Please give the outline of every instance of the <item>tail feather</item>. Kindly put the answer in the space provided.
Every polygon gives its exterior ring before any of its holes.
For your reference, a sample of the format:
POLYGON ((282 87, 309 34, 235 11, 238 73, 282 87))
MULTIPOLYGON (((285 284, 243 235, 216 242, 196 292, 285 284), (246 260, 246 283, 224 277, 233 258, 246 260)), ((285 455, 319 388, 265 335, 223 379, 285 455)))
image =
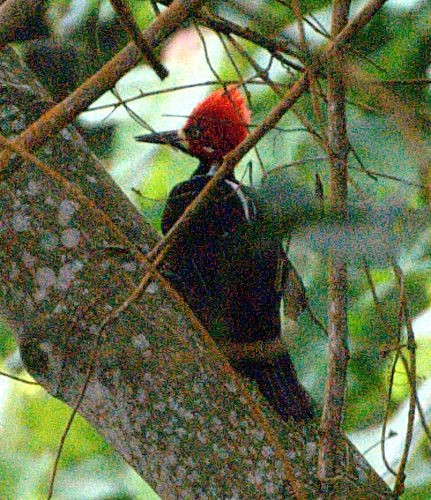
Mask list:
POLYGON ((242 364, 240 371, 256 382, 261 392, 282 417, 284 419, 292 418, 296 421, 303 421, 309 419, 314 418, 314 414, 310 397, 305 390, 300 384, 297 378, 296 372, 288 354, 267 362, 261 362, 249 361, 242 364))

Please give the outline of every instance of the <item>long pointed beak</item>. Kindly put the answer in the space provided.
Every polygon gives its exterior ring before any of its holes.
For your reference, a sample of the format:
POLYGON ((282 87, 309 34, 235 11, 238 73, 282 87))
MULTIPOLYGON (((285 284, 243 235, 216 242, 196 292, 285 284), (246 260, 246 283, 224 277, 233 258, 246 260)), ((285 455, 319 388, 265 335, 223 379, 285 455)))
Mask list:
POLYGON ((190 154, 186 141, 182 140, 178 131, 176 130, 172 130, 174 131, 156 132, 138 136, 135 136, 135 140, 139 142, 143 142, 155 144, 165 144, 170 145, 182 151, 187 154, 190 154))
POLYGON ((140 142, 143 142, 157 144, 170 144, 175 146, 178 144, 182 144, 177 130, 172 130, 174 131, 156 132, 138 136, 135 136, 135 139, 140 142))

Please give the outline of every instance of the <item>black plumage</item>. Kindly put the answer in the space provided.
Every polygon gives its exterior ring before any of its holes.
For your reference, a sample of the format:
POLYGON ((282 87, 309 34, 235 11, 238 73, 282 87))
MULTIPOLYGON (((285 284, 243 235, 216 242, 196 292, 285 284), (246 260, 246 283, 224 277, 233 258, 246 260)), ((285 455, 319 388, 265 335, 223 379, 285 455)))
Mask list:
MULTIPOLYGON (((293 300, 301 302, 296 307, 301 311, 305 306, 305 299, 300 281, 295 282, 297 276, 284 251, 281 239, 267 231, 269 211, 254 189, 241 186, 232 174, 220 180, 205 206, 199 208, 169 252, 164 272, 177 291, 181 293, 201 322, 221 345, 235 345, 231 350, 228 346, 231 363, 239 372, 255 381, 261 391, 283 418, 290 416, 297 420, 310 419, 313 415, 308 395, 299 383, 295 370, 286 349, 269 356, 249 356, 247 347, 258 341, 270 342, 280 340, 280 307, 283 286, 287 280, 294 278, 294 289, 298 292, 293 300)), ((200 166, 189 180, 175 186, 169 196, 162 218, 162 230, 165 234, 183 213, 188 206, 210 180, 211 165, 201 161, 200 166)))

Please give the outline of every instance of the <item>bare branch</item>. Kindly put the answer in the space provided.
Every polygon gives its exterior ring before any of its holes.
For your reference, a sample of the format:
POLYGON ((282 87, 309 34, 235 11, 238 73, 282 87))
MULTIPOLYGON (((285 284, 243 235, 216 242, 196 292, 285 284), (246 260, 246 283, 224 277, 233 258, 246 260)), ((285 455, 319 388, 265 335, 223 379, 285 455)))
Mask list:
MULTIPOLYGON (((345 450, 342 430, 344 414, 347 366, 349 357, 347 341, 347 274, 346 255, 342 248, 333 247, 331 251, 329 266, 328 358, 328 369, 321 428, 321 442, 318 461, 318 474, 322 484, 322 493, 332 492, 334 485, 332 479, 340 474, 346 464, 345 450)), ((341 224, 347 222, 347 210, 348 164, 349 142, 347 136, 345 108, 344 57, 343 50, 335 47, 327 51, 328 65, 328 147, 330 166, 330 189, 329 198, 331 209, 341 224)), ((350 0, 334 0, 331 24, 331 35, 334 39, 347 24, 350 0)))
POLYGON ((400 308, 406 324, 407 330, 407 346, 409 358, 409 363, 406 359, 406 372, 408 373, 410 394, 407 427, 404 447, 397 473, 394 489, 395 496, 398 497, 404 492, 406 475, 405 470, 413 436, 415 413, 417 403, 416 396, 417 392, 416 387, 416 343, 410 317, 405 287, 405 278, 401 269, 393 258, 393 267, 398 283, 400 298, 400 308))
MULTIPOLYGON (((378 11, 379 11, 388 0, 370 0, 369 3, 364 6, 349 23, 337 34, 331 33, 334 45, 340 48, 344 45, 350 43, 363 27, 367 25, 378 11)), ((334 0, 334 6, 337 4, 334 0)))
POLYGON ((142 34, 127 4, 124 0, 110 0, 111 3, 114 9, 117 13, 121 21, 132 40, 133 40, 143 56, 154 70, 161 80, 165 79, 169 74, 166 68, 163 66, 154 53, 152 48, 142 34))
POLYGON ((0 371, 0 376, 3 376, 13 380, 16 381, 26 384, 31 385, 40 385, 40 384, 34 381, 24 379, 20 377, 7 373, 3 371, 0 371))
MULTIPOLYGON (((53 107, 18 136, 15 141, 29 150, 34 150, 67 125, 81 112, 85 110, 92 102, 114 86, 117 81, 136 65, 140 57, 140 53, 135 44, 131 42, 116 56, 107 63, 75 91, 61 102, 53 107)), ((201 6, 203 0, 175 0, 152 24, 143 34, 150 47, 156 47, 169 37, 179 27, 201 6)), ((8 155, 0 154, 0 171, 4 168, 8 155)))

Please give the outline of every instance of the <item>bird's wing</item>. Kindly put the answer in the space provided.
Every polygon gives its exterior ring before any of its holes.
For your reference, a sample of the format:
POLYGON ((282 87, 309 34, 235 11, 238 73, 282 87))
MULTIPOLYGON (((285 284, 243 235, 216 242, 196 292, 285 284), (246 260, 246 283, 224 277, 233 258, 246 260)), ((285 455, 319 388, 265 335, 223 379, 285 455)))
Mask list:
POLYGON ((304 284, 300 276, 283 250, 282 254, 280 256, 278 266, 277 278, 279 281, 277 285, 283 296, 283 306, 284 314, 290 319, 296 321, 305 310, 308 304, 308 301, 304 284))

